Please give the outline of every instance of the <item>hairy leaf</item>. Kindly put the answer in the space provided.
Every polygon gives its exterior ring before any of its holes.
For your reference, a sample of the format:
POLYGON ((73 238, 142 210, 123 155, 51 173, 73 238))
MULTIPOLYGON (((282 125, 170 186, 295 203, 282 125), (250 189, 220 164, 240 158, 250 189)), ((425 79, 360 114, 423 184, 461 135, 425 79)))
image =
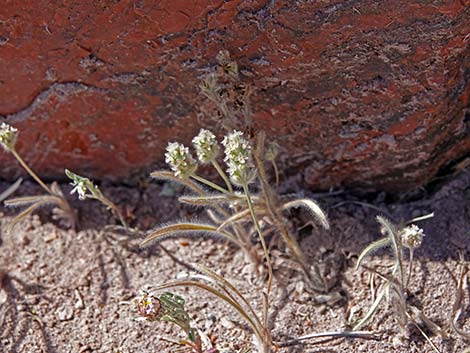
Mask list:
POLYGON ((141 244, 143 246, 148 244, 153 241, 163 240, 164 237, 176 235, 179 233, 192 233, 196 234, 207 233, 211 235, 220 236, 240 245, 239 241, 229 233, 224 231, 218 230, 215 226, 208 224, 186 223, 177 223, 171 225, 163 226, 153 231, 145 238, 141 244))
POLYGON ((367 246, 361 253, 358 258, 355 269, 357 270, 366 256, 374 252, 391 244, 391 240, 387 237, 388 238, 383 238, 372 243, 367 246))
POLYGON ((202 289, 216 296, 220 299, 224 301, 235 309, 248 323, 254 331, 257 338, 262 342, 264 336, 260 330, 255 322, 243 307, 242 307, 235 301, 228 296, 223 293, 219 290, 207 284, 196 281, 186 281, 182 280, 182 281, 171 282, 160 285, 156 287, 155 286, 155 290, 160 290, 169 288, 180 287, 187 287, 185 286, 196 287, 202 289))
POLYGON ((16 191, 22 182, 24 180, 21 178, 19 178, 15 183, 8 187, 5 191, 0 194, 0 202, 1 202, 7 198, 16 191))
POLYGON ((283 210, 287 210, 291 208, 296 208, 301 207, 305 209, 315 218, 316 218, 325 229, 329 229, 330 227, 327 218, 325 214, 320 207, 316 202, 310 199, 298 199, 285 203, 283 206, 283 210))
POLYGON ((7 232, 11 232, 16 224, 28 215, 38 208, 48 203, 46 202, 36 202, 20 213, 12 220, 8 226, 7 231, 7 232))
POLYGON ((185 179, 176 177, 173 172, 165 171, 154 171, 149 175, 153 178, 161 180, 167 180, 175 182, 180 184, 192 190, 198 194, 201 195, 205 195, 206 193, 205 192, 198 184, 187 178, 185 179))
POLYGON ((240 196, 240 197, 233 195, 223 194, 218 195, 188 196, 182 196, 177 199, 181 202, 197 206, 209 206, 229 204, 240 200, 244 200, 245 198, 240 196))
POLYGON ((40 195, 38 196, 27 196, 19 197, 7 200, 4 202, 6 206, 24 206, 31 205, 31 204, 39 202, 43 204, 50 203, 57 203, 57 200, 58 201, 56 196, 44 195, 40 195))
POLYGON ((361 319, 359 321, 357 324, 355 324, 352 330, 357 331, 361 329, 366 323, 372 319, 376 312, 380 304, 384 298, 388 289, 389 289, 390 283, 387 283, 386 285, 379 294, 369 309, 365 316, 361 319))

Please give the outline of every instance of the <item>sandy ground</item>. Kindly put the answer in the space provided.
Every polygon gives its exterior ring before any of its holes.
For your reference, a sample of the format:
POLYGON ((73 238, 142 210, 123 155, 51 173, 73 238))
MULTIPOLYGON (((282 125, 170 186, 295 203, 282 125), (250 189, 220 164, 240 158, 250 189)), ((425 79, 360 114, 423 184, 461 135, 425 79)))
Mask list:
MULTIPOLYGON (((247 280, 251 276, 241 251, 227 244, 208 239, 168 240, 161 244, 174 256, 170 256, 157 245, 146 249, 139 249, 140 240, 104 230, 105 225, 116 223, 103 207, 92 201, 79 202, 70 196, 71 203, 78 211, 80 226, 77 232, 65 229, 51 219, 50 209, 44 209, 21 222, 9 235, 5 228, 17 210, 0 208, 0 268, 1 272, 0 307, 0 352, 173 352, 176 347, 162 338, 177 338, 182 336, 177 328, 168 324, 133 321, 136 316, 124 302, 134 297, 140 288, 174 279, 177 274, 186 270, 184 263, 200 263, 216 270, 237 285, 255 306, 260 309, 260 286, 247 280)), ((354 270, 356 255, 369 242, 379 237, 379 228, 374 218, 379 213, 398 221, 435 211, 435 217, 420 224, 426 234, 423 246, 417 250, 410 299, 432 319, 446 328, 450 336, 446 341, 434 336, 433 341, 442 352, 463 352, 467 344, 450 329, 449 322, 452 305, 455 299, 455 286, 459 265, 459 251, 468 257, 470 248, 470 175, 468 171, 453 178, 407 195, 374 194, 360 197, 347 191, 339 195, 317 194, 318 201, 327 212, 332 226, 330 231, 303 232, 302 245, 311 260, 320 262, 325 272, 337 271, 335 290, 342 293, 343 299, 333 305, 317 304, 314 295, 305 290, 301 277, 277 250, 273 251, 276 266, 276 277, 271 314, 274 340, 280 342, 309 333, 344 329, 351 308, 357 317, 364 314, 371 302, 368 270, 354 270)), ((204 219, 205 215, 195 209, 178 205, 173 196, 181 190, 151 182, 138 188, 103 186, 102 191, 118 204, 125 207, 127 216, 133 225, 145 230, 175 219, 204 219)), ((313 341, 279 350, 285 352, 430 352, 431 347, 413 326, 409 328, 410 339, 400 339, 399 328, 391 311, 381 310, 367 329, 382 332, 382 340, 339 339, 325 342, 313 341)), ((186 298, 195 326, 216 338, 220 351, 237 352, 250 347, 251 333, 237 314, 212 297, 194 290, 183 289, 176 291, 186 298)), ((367 259, 368 266, 389 264, 391 258, 386 250, 367 259)), ((293 182, 283 187, 285 192, 308 196, 314 195, 293 182)), ((22 185, 16 194, 39 194, 41 189, 27 182, 22 185)), ((470 304, 464 312, 461 323, 464 327, 470 312, 470 304)), ((296 222, 300 225, 308 219, 299 213, 296 222)), ((0 190, 4 190, 8 184, 1 183, 0 190)), ((62 185, 64 190, 69 191, 70 185, 62 185)))

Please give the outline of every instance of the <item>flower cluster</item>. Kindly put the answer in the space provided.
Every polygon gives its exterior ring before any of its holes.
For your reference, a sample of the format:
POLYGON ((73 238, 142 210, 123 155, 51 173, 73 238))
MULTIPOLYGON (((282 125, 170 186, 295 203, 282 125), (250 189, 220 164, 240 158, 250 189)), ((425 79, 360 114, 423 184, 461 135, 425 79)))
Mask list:
POLYGON ((165 162, 169 165, 176 176, 182 178, 182 179, 187 178, 193 174, 196 170, 197 166, 196 162, 190 153, 189 148, 177 142, 173 142, 168 144, 165 155, 165 162))
POLYGON ((18 134, 18 130, 15 128, 5 123, 2 123, 0 127, 0 143, 4 149, 8 152, 13 150, 17 139, 18 134))
POLYGON ((210 131, 205 129, 201 129, 198 135, 194 137, 192 141, 195 148, 196 152, 198 158, 201 163, 208 163, 212 161, 216 158, 219 151, 219 146, 217 142, 216 136, 210 131))
POLYGON ((133 300, 134 308, 142 319, 149 321, 158 321, 161 317, 161 303, 159 299, 152 293, 145 290, 142 290, 139 296, 133 300))
POLYGON ((408 226, 402 229, 400 233, 403 245, 411 249, 413 249, 419 247, 422 243, 422 242, 424 235, 423 230, 417 226, 413 224, 410 226, 408 226))
POLYGON ((77 192, 80 200, 85 200, 87 197, 87 191, 90 191, 91 194, 96 197, 100 192, 97 186, 95 186, 91 180, 85 177, 76 174, 67 169, 65 171, 66 175, 72 180, 71 186, 72 184, 73 188, 70 193, 73 194, 77 192))
POLYGON ((243 136, 242 132, 234 130, 233 132, 225 136, 222 142, 225 148, 225 156, 224 160, 228 167, 227 171, 233 183, 239 185, 245 185, 253 181, 255 174, 255 169, 252 160, 252 148, 250 144, 243 136))

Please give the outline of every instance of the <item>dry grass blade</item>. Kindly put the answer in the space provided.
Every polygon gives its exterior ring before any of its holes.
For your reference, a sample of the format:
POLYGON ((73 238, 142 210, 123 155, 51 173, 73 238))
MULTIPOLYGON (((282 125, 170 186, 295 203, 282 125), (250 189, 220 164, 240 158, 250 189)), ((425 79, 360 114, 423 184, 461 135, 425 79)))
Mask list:
POLYGON ((41 195, 39 196, 27 196, 19 197, 7 200, 4 202, 6 206, 25 206, 30 205, 34 203, 41 202, 42 204, 51 203, 57 203, 57 200, 58 201, 56 196, 45 195, 41 195))
POLYGON ((373 318, 380 304, 385 297, 386 294, 390 287, 391 283, 387 283, 377 297, 374 302, 371 306, 366 314, 363 318, 359 320, 359 322, 354 325, 352 331, 356 331, 360 330, 363 326, 373 318))
POLYGON ((247 300, 235 286, 234 286, 227 280, 213 271, 201 265, 193 264, 192 266, 197 270, 209 277, 210 277, 218 283, 229 289, 239 297, 247 307, 255 319, 260 329, 262 329, 262 325, 257 316, 254 310, 250 304, 247 300))
POLYGON ((415 317, 420 321, 431 331, 433 335, 446 339, 448 338, 448 334, 438 325, 429 319, 421 310, 416 307, 412 305, 409 305, 409 309, 410 308, 413 315, 415 317))
POLYGON ((189 281, 181 280, 183 281, 172 282, 166 283, 155 287, 155 290, 160 290, 169 288, 180 287, 196 287, 204 290, 216 296, 227 303, 235 309, 248 323, 253 330, 258 339, 262 342, 263 340, 263 334, 259 329, 257 325, 243 307, 242 307, 235 301, 228 296, 216 289, 206 284, 196 281, 189 281))
POLYGON ((333 331, 331 332, 327 332, 315 333, 302 336, 296 338, 286 342, 278 343, 277 344, 278 347, 286 347, 295 345, 299 344, 303 341, 311 339, 320 338, 357 338, 374 340, 378 340, 378 341, 382 339, 382 335, 379 333, 370 332, 366 331, 339 331, 337 332, 333 331))
POLYGON ((414 320, 409 313, 406 313, 408 318, 410 321, 418 330, 428 343, 429 343, 436 353, 442 353, 438 348, 432 341, 428 335, 426 333, 414 320))
POLYGON ((12 220, 8 226, 7 231, 7 232, 11 232, 16 224, 22 220, 25 217, 31 213, 38 208, 48 203, 49 202, 41 201, 43 202, 39 201, 34 203, 26 209, 24 210, 20 213, 12 220))
POLYGON ((329 224, 326 215, 318 205, 317 203, 312 200, 308 199, 297 199, 299 200, 294 200, 286 203, 282 206, 283 210, 287 210, 291 208, 296 208, 301 207, 305 209, 315 218, 319 220, 321 224, 325 229, 329 229, 329 224))
POLYGON ((421 216, 417 217, 410 220, 405 223, 407 225, 414 223, 418 221, 420 221, 428 219, 434 217, 434 212, 431 213, 423 216, 421 216))
POLYGON ((18 188, 22 182, 24 180, 21 178, 19 178, 15 183, 8 187, 5 191, 0 194, 0 202, 1 202, 7 198, 15 192, 18 188))
POLYGON ((230 204, 237 201, 241 201, 246 199, 245 197, 241 196, 226 194, 222 194, 220 195, 194 196, 182 196, 178 198, 180 202, 196 206, 214 206, 219 205, 230 204))
POLYGON ((64 196, 57 182, 54 181, 51 185, 51 191, 55 194, 61 197, 65 197, 64 196))
POLYGON ((400 240, 398 236, 398 230, 396 226, 391 222, 387 219, 381 216, 377 216, 376 219, 382 226, 389 238, 393 247, 394 255, 396 263, 396 268, 399 272, 400 277, 400 281, 403 285, 404 277, 402 258, 402 246, 400 240))
POLYGON ((383 238, 381 239, 376 241, 367 246, 361 253, 358 258, 355 269, 357 270, 366 256, 378 250, 387 246, 392 242, 389 238, 383 238))
MULTIPOLYGON (((231 224, 242 221, 251 220, 251 216, 249 208, 239 212, 233 215, 221 223, 218 229, 221 230, 231 224)), ((255 209, 256 214, 260 217, 263 217, 266 213, 258 209, 258 210, 255 209)))
POLYGON ((465 292, 463 286, 466 276, 468 269, 465 265, 462 265, 459 278, 457 282, 457 291, 455 300, 452 309, 452 316, 451 323, 452 327, 456 333, 465 339, 470 341, 470 334, 459 327, 459 320, 464 310, 465 296, 465 292))
POLYGON ((172 172, 166 171, 155 171, 150 174, 150 176, 156 179, 163 180, 167 180, 175 182, 185 186, 198 194, 203 195, 205 194, 205 191, 196 183, 189 179, 184 179, 176 177, 172 172))
POLYGON ((147 245, 151 242, 161 240, 165 237, 173 235, 177 235, 179 233, 190 233, 192 232, 196 234, 204 233, 208 233, 212 235, 220 236, 229 240, 240 246, 241 246, 240 242, 233 236, 227 232, 218 230, 218 228, 212 225, 208 224, 186 223, 179 223, 175 224, 161 227, 154 231, 145 238, 141 244, 141 246, 147 245))

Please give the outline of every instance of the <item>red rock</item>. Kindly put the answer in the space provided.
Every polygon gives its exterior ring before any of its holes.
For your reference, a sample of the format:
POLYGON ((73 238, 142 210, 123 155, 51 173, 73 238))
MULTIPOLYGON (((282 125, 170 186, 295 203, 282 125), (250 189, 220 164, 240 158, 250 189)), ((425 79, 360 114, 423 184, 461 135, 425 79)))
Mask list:
MULTIPOLYGON (((133 1, 67 2, 38 0, 32 6, 18 0, 5 1, 0 10, 0 112, 4 120, 21 129, 19 151, 43 177, 62 178, 64 167, 94 178, 129 180, 162 164, 164 149, 168 140, 188 142, 201 126, 214 127, 213 115, 201 116, 200 110, 212 111, 197 89, 201 78, 212 69, 218 50, 228 49, 237 60, 246 81, 255 86, 253 102, 255 125, 281 144, 283 168, 288 175, 303 171, 307 184, 318 187, 365 185, 392 190, 407 189, 429 182, 439 169, 470 152, 469 118, 470 94, 470 1, 365 1, 358 3, 339 1, 183 1, 133 1)), ((0 155, 0 175, 9 179, 20 171, 9 155, 0 155)))

